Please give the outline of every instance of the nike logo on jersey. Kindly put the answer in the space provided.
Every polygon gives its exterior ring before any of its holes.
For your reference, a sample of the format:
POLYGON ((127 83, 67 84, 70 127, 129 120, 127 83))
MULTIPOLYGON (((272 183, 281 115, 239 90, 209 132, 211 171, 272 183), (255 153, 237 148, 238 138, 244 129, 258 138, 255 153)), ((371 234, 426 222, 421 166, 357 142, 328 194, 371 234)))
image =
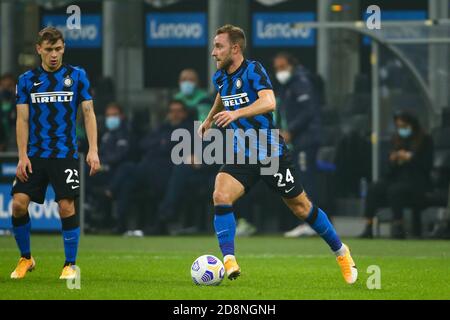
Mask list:
POLYGON ((285 193, 288 193, 293 190, 295 186, 289 189, 290 190, 285 190, 285 193))
POLYGON ((242 93, 226 96, 221 96, 223 104, 226 107, 232 106, 236 106, 248 103, 250 101, 248 96, 246 92, 242 93))
POLYGON ((43 83, 43 81, 39 82, 35 82, 34 81, 33 86, 37 86, 43 83))
POLYGON ((70 188, 74 189, 79 188, 79 186, 73 186, 70 188))
POLYGON ((219 85, 218 88, 220 89, 225 85, 223 84, 221 85, 219 85))

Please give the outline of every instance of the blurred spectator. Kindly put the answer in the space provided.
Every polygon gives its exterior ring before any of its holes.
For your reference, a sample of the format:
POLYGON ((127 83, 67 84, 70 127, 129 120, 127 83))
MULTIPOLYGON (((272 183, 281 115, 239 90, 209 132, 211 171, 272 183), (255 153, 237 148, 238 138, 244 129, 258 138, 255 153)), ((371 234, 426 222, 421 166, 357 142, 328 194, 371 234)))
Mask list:
POLYGON ((15 79, 12 74, 4 74, 0 79, 0 151, 6 151, 14 143, 15 139, 15 122, 16 118, 15 97, 16 84, 15 79))
MULTIPOLYGON (((316 166, 317 152, 320 145, 320 103, 318 93, 319 89, 315 89, 313 85, 311 73, 301 65, 297 61, 291 54, 284 52, 279 52, 272 61, 279 87, 276 93, 280 102, 278 108, 281 120, 281 134, 287 143, 292 145, 294 161, 299 171, 302 183, 308 195, 313 202, 317 202, 317 192, 316 188, 317 170, 316 166)), ((316 233, 306 224, 302 224, 284 234, 288 237, 295 237, 303 235, 311 235, 316 233)))
POLYGON ((203 121, 207 116, 210 110, 211 104, 210 98, 207 92, 199 87, 199 78, 197 72, 193 69, 185 69, 181 71, 179 78, 179 91, 174 97, 175 100, 179 100, 183 102, 188 108, 193 120, 203 121))
MULTIPOLYGON (((189 129, 193 125, 188 119, 188 110, 182 101, 175 100, 169 103, 167 117, 167 121, 158 128, 144 136, 139 142, 139 147, 143 155, 142 159, 137 163, 129 162, 122 163, 117 169, 106 192, 106 194, 117 201, 117 206, 118 224, 116 232, 121 233, 125 232, 127 228, 127 214, 136 198, 136 195, 145 195, 145 200, 147 203, 149 198, 159 199, 165 194, 168 182, 172 169, 171 152, 172 148, 176 142, 171 142, 171 135, 174 130, 181 128, 189 129)), ((146 228, 142 224, 141 228, 146 228)), ((149 212, 143 212, 144 215, 149 212)))
POLYGON ((158 224, 152 233, 167 234, 182 234, 198 232, 201 224, 201 218, 191 214, 189 221, 192 225, 184 227, 182 226, 177 228, 170 225, 177 219, 175 218, 180 218, 178 213, 186 203, 194 201, 201 205, 211 199, 215 177, 219 168, 219 165, 211 165, 199 164, 194 162, 194 156, 191 156, 190 162, 184 163, 174 166, 168 180, 168 186, 160 205, 158 209, 158 224))
MULTIPOLYGON (((108 104, 105 110, 105 125, 106 131, 101 135, 99 149, 99 155, 102 164, 100 171, 97 175, 88 177, 86 183, 88 202, 91 207, 93 216, 95 214, 100 217, 99 222, 102 227, 107 226, 110 219, 106 220, 109 216, 107 213, 111 212, 110 203, 109 199, 105 197, 104 190, 114 175, 118 166, 122 163, 128 160, 130 148, 130 144, 129 127, 120 104, 113 102, 108 104), (103 214, 98 214, 100 210, 103 214)), ((91 227, 95 227, 95 223, 92 218, 91 227)))
POLYGON ((105 126, 106 130, 101 137, 99 154, 102 160, 102 172, 106 174, 111 174, 116 169, 118 165, 127 160, 130 145, 129 136, 129 127, 122 109, 120 105, 114 102, 107 104, 105 112, 105 126))
POLYGON ((346 117, 345 121, 342 125, 343 136, 338 140, 334 162, 336 167, 335 174, 335 195, 342 198, 349 197, 364 197, 360 183, 371 178, 372 149, 369 130, 370 124, 363 127, 364 121, 360 122, 354 117, 346 117))
POLYGON ((115 87, 114 80, 110 77, 100 77, 94 80, 92 84, 92 95, 94 99, 95 103, 95 107, 96 111, 100 116, 104 114, 109 103, 116 100, 115 87))
POLYGON ((394 117, 396 131, 392 139, 392 150, 389 157, 389 169, 387 175, 381 180, 373 184, 369 187, 365 205, 366 226, 364 231, 360 236, 364 238, 373 238, 372 228, 373 220, 378 208, 390 206, 393 214, 393 218, 391 232, 392 237, 397 239, 404 238, 405 234, 403 222, 403 211, 405 207, 420 207, 425 200, 424 195, 431 187, 431 171, 433 163, 433 141, 431 137, 423 131, 416 117, 405 112, 399 112, 394 117))

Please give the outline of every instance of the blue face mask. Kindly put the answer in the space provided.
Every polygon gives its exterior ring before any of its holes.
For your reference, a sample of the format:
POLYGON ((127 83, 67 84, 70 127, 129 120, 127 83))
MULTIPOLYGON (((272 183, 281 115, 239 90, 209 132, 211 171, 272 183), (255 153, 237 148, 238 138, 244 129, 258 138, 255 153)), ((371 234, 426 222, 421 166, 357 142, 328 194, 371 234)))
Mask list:
POLYGON ((400 137, 402 138, 406 138, 410 137, 412 133, 412 129, 409 127, 405 128, 398 128, 397 131, 400 137))
POLYGON ((106 119, 105 123, 108 130, 114 130, 118 128, 119 128, 121 122, 121 118, 118 116, 107 116, 106 119))
POLYGON ((196 85, 194 82, 190 81, 182 81, 180 84, 180 91, 185 95, 192 95, 193 91, 194 92, 196 85))

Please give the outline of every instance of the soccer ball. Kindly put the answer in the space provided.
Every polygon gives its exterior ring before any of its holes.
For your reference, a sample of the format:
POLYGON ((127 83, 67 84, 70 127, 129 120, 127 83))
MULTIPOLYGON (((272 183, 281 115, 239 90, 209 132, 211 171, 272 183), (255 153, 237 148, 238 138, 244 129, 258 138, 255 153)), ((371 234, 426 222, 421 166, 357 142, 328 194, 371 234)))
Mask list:
POLYGON ((223 263, 216 257, 212 255, 202 255, 195 260, 191 267, 191 274, 193 282, 198 285, 219 285, 222 281, 224 277, 225 269, 223 263))

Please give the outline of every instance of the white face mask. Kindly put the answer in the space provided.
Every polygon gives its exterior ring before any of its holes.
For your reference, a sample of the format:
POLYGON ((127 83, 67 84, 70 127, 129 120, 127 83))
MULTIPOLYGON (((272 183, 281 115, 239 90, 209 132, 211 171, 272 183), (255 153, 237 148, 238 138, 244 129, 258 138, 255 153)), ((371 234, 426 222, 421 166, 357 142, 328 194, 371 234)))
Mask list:
POLYGON ((288 82, 291 77, 291 71, 287 70, 283 70, 276 73, 276 77, 279 82, 284 85, 285 84, 288 82))

